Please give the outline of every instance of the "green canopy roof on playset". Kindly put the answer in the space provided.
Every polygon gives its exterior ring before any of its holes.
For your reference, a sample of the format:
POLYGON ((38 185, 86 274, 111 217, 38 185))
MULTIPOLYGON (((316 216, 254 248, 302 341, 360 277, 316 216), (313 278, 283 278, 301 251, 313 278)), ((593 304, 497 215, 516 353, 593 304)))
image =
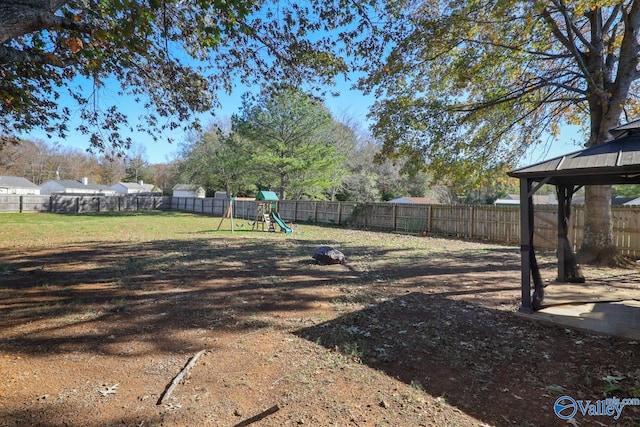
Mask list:
POLYGON ((272 191, 260 191, 256 197, 256 200, 273 201, 279 201, 279 199, 276 193, 272 191))

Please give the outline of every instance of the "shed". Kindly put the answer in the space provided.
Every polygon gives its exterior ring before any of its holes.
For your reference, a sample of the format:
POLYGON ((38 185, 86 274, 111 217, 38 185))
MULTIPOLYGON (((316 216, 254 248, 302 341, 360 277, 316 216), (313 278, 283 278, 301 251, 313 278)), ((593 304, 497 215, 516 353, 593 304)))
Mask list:
POLYGON ((0 176, 0 194, 29 195, 40 195, 40 187, 27 179, 22 177, 8 176, 0 176))
POLYGON ((521 311, 530 312, 540 308, 544 297, 544 289, 537 264, 533 242, 534 219, 532 198, 535 192, 544 184, 555 185, 558 197, 558 241, 557 245, 558 263, 558 282, 583 282, 576 269, 575 255, 568 237, 568 223, 571 211, 572 196, 584 185, 609 185, 636 184, 640 183, 640 119, 609 131, 616 138, 611 141, 509 172, 508 175, 520 179, 521 255, 521 284, 522 288, 521 311), (534 291, 531 295, 531 278, 534 282, 534 291))

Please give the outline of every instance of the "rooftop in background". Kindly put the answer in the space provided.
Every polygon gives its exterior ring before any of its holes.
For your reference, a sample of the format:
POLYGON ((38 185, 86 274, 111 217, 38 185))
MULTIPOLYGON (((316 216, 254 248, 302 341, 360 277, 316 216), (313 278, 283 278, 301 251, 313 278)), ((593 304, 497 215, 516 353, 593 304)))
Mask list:
POLYGON ((39 186, 35 184, 27 179, 22 177, 8 176, 0 176, 0 187, 29 188, 39 189, 39 186))
POLYGON ((119 193, 126 194, 142 194, 161 193, 161 190, 153 184, 146 184, 142 181, 137 182, 119 182, 110 187, 115 191, 119 193))
POLYGON ((51 180, 47 181, 40 186, 41 190, 41 194, 47 195, 52 194, 67 194, 71 193, 76 194, 104 194, 112 195, 116 192, 106 185, 93 184, 89 184, 87 178, 83 178, 82 181, 70 180, 67 179, 63 180, 51 180))
POLYGON ((40 187, 27 179, 22 177, 8 176, 0 176, 0 194, 10 194, 33 195, 40 194, 40 187))
MULTIPOLYGON (((497 199, 494 203, 494 205, 499 206, 516 206, 520 205, 519 194, 509 194, 503 198, 497 199)), ((535 205, 557 205, 558 202, 554 194, 550 194, 548 195, 536 195, 532 196, 535 205)))
POLYGON ((402 197, 391 200, 389 200, 388 203, 405 204, 440 204, 438 201, 431 199, 423 197, 402 197))

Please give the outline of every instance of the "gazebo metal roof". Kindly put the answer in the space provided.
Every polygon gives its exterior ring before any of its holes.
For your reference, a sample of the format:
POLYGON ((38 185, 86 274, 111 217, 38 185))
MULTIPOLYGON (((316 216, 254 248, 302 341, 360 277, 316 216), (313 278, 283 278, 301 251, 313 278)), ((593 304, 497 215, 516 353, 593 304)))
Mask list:
POLYGON ((570 271, 569 260, 573 254, 567 233, 567 225, 571 207, 571 198, 577 189, 585 185, 640 184, 640 119, 609 130, 615 139, 611 141, 509 172, 508 175, 520 179, 522 300, 521 311, 530 311, 540 308, 544 295, 544 291, 539 272, 533 245, 534 218, 532 197, 543 184, 556 185, 559 202, 558 211, 558 281, 581 281, 570 271), (533 277, 535 290, 531 296, 531 281, 533 277))
POLYGON ((616 139, 603 144, 598 145, 509 172, 507 175, 518 178, 525 178, 554 185, 595 185, 618 184, 632 184, 640 182, 640 128, 634 128, 616 139))

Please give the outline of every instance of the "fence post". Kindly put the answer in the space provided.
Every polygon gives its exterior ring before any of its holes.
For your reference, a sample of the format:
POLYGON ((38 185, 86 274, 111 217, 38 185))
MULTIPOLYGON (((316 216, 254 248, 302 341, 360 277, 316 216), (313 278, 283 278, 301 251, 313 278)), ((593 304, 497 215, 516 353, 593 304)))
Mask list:
POLYGON ((19 199, 20 200, 19 205, 19 212, 22 213, 23 211, 23 203, 24 205, 23 197, 25 196, 21 195, 19 199))
POLYGON ((475 232, 475 226, 474 222, 475 218, 474 219, 475 214, 475 210, 473 205, 469 206, 469 239, 473 239, 475 232))
POLYGON ((76 213, 79 214, 80 212, 80 197, 82 196, 78 196, 77 198, 76 196, 76 213))
POLYGON ((338 209, 338 222, 337 220, 338 225, 341 225, 341 203, 339 200, 337 205, 338 209))
POLYGON ((364 216, 363 214, 364 220, 364 227, 366 230, 367 226, 367 224, 368 212, 367 205, 366 201, 363 205, 363 210, 364 216))
POLYGON ((392 212, 393 230, 393 231, 397 231, 397 206, 398 206, 395 202, 393 205, 392 212))
POLYGON ((427 218, 427 231, 430 235, 432 228, 432 205, 428 205, 427 218))

